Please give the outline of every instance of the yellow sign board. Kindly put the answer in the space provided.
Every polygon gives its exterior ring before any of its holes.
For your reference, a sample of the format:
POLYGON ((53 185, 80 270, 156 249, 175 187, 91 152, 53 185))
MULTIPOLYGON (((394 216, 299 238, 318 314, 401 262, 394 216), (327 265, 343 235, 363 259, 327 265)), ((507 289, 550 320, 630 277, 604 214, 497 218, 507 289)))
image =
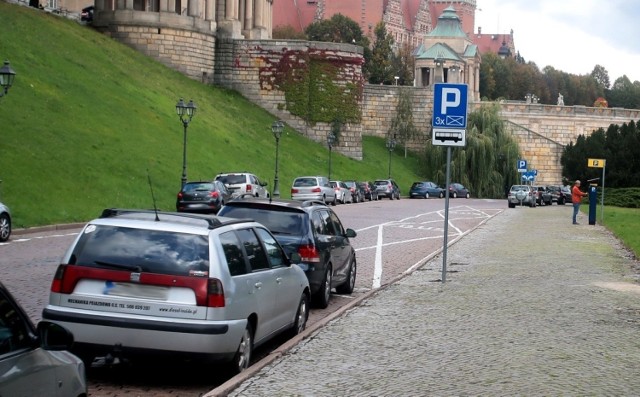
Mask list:
POLYGON ((605 166, 606 160, 604 159, 593 159, 589 158, 588 161, 588 167, 595 168, 604 168, 605 166))

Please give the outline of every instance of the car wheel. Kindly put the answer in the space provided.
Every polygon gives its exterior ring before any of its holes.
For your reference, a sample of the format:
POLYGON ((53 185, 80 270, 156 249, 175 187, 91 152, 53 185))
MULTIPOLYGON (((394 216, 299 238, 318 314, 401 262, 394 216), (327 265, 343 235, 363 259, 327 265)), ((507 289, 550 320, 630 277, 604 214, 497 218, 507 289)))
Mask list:
POLYGON ((251 358, 253 346, 253 331, 251 323, 247 323, 246 328, 241 337, 239 345, 236 353, 232 361, 232 364, 230 370, 233 374, 237 374, 247 369, 249 366, 251 358))
POLYGON ((11 222, 8 215, 7 214, 3 214, 1 215, 0 216, 0 241, 5 242, 3 241, 7 241, 10 237, 11 233, 11 222))
POLYGON ((395 199, 394 198, 394 196, 392 192, 391 194, 389 194, 390 201, 391 200, 395 199))
POLYGON ((351 263, 349 267, 348 276, 347 280, 342 284, 336 287, 336 292, 340 294, 350 294, 354 291, 356 278, 357 268, 355 257, 351 261, 351 263))
POLYGON ((425 199, 429 199, 430 196, 428 192, 426 192, 424 196, 425 199))
POLYGON ((291 337, 299 334, 305 330, 308 318, 309 312, 309 299, 306 293, 303 293, 299 303, 298 308, 296 314, 295 321, 290 333, 291 337))
POLYGON ((466 197, 466 199, 469 199, 470 197, 470 193, 467 192, 466 197))
POLYGON ((399 191, 396 195, 396 199, 399 200, 401 199, 399 191))
POLYGON ((443 199, 441 198, 444 198, 444 193, 442 192, 440 192, 439 197, 439 198, 443 199))
POLYGON ((509 208, 515 208, 516 205, 514 204, 509 202, 508 205, 509 208))
POLYGON ((457 198, 458 196, 457 197, 457 192, 453 192, 453 196, 452 194, 453 198, 457 198))
POLYGON ((325 274, 323 281, 320 288, 316 293, 314 297, 314 303, 316 307, 325 309, 324 308, 328 307, 330 296, 331 290, 332 272, 331 265, 328 265, 325 274))
POLYGON ((336 206, 337 204, 337 196, 334 196, 334 199, 332 203, 332 206, 336 206))

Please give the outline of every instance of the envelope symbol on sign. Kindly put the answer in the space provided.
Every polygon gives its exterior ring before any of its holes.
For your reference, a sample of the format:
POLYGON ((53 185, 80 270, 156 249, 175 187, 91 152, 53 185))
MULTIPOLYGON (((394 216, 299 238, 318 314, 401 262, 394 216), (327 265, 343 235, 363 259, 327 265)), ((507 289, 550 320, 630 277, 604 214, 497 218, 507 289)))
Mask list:
POLYGON ((447 126, 464 126, 463 121, 464 121, 464 117, 462 116, 446 116, 446 122, 447 126))

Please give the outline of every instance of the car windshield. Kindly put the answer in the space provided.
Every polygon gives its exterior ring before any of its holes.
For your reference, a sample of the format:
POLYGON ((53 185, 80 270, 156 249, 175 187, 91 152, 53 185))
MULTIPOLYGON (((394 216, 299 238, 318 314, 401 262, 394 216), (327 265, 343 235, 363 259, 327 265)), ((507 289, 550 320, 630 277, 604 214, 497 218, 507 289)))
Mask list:
POLYGON ((223 216, 227 217, 251 219, 264 225, 275 235, 281 234, 294 235, 303 235, 303 223, 304 217, 302 212, 293 212, 284 208, 274 207, 266 208, 246 207, 231 205, 224 206, 223 216))
POLYGON ((245 175, 241 174, 232 174, 230 175, 223 175, 216 178, 218 180, 225 184, 230 185, 237 184, 241 184, 245 183, 245 175))
POLYGON ((106 267, 114 269, 136 269, 140 272, 144 272, 177 275, 202 275, 209 271, 209 256, 208 237, 202 235, 102 225, 88 225, 83 232, 70 258, 69 264, 96 267, 106 267))
POLYGON ((294 186, 297 187, 306 187, 317 186, 318 182, 317 182, 316 178, 299 178, 294 181, 294 186))
POLYGON ((356 186, 356 182, 351 181, 348 181, 344 182, 346 186, 350 187, 354 187, 356 186))

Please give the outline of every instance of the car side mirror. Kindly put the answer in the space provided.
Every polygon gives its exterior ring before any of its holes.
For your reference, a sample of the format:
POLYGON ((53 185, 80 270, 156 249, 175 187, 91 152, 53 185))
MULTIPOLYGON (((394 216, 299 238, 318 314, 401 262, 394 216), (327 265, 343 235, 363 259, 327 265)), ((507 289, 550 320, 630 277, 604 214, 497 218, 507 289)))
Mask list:
POLYGON ((41 347, 46 350, 52 350, 56 351, 65 350, 69 350, 73 344, 74 340, 73 334, 64 327, 54 323, 46 321, 40 321, 37 325, 37 331, 39 338, 41 347))
POLYGON ((296 252, 294 252, 289 255, 289 257, 290 263, 293 264, 301 263, 302 261, 300 254, 296 252))
POLYGON ((357 234, 355 230, 348 228, 346 230, 346 237, 351 238, 353 238, 357 236, 357 234))

